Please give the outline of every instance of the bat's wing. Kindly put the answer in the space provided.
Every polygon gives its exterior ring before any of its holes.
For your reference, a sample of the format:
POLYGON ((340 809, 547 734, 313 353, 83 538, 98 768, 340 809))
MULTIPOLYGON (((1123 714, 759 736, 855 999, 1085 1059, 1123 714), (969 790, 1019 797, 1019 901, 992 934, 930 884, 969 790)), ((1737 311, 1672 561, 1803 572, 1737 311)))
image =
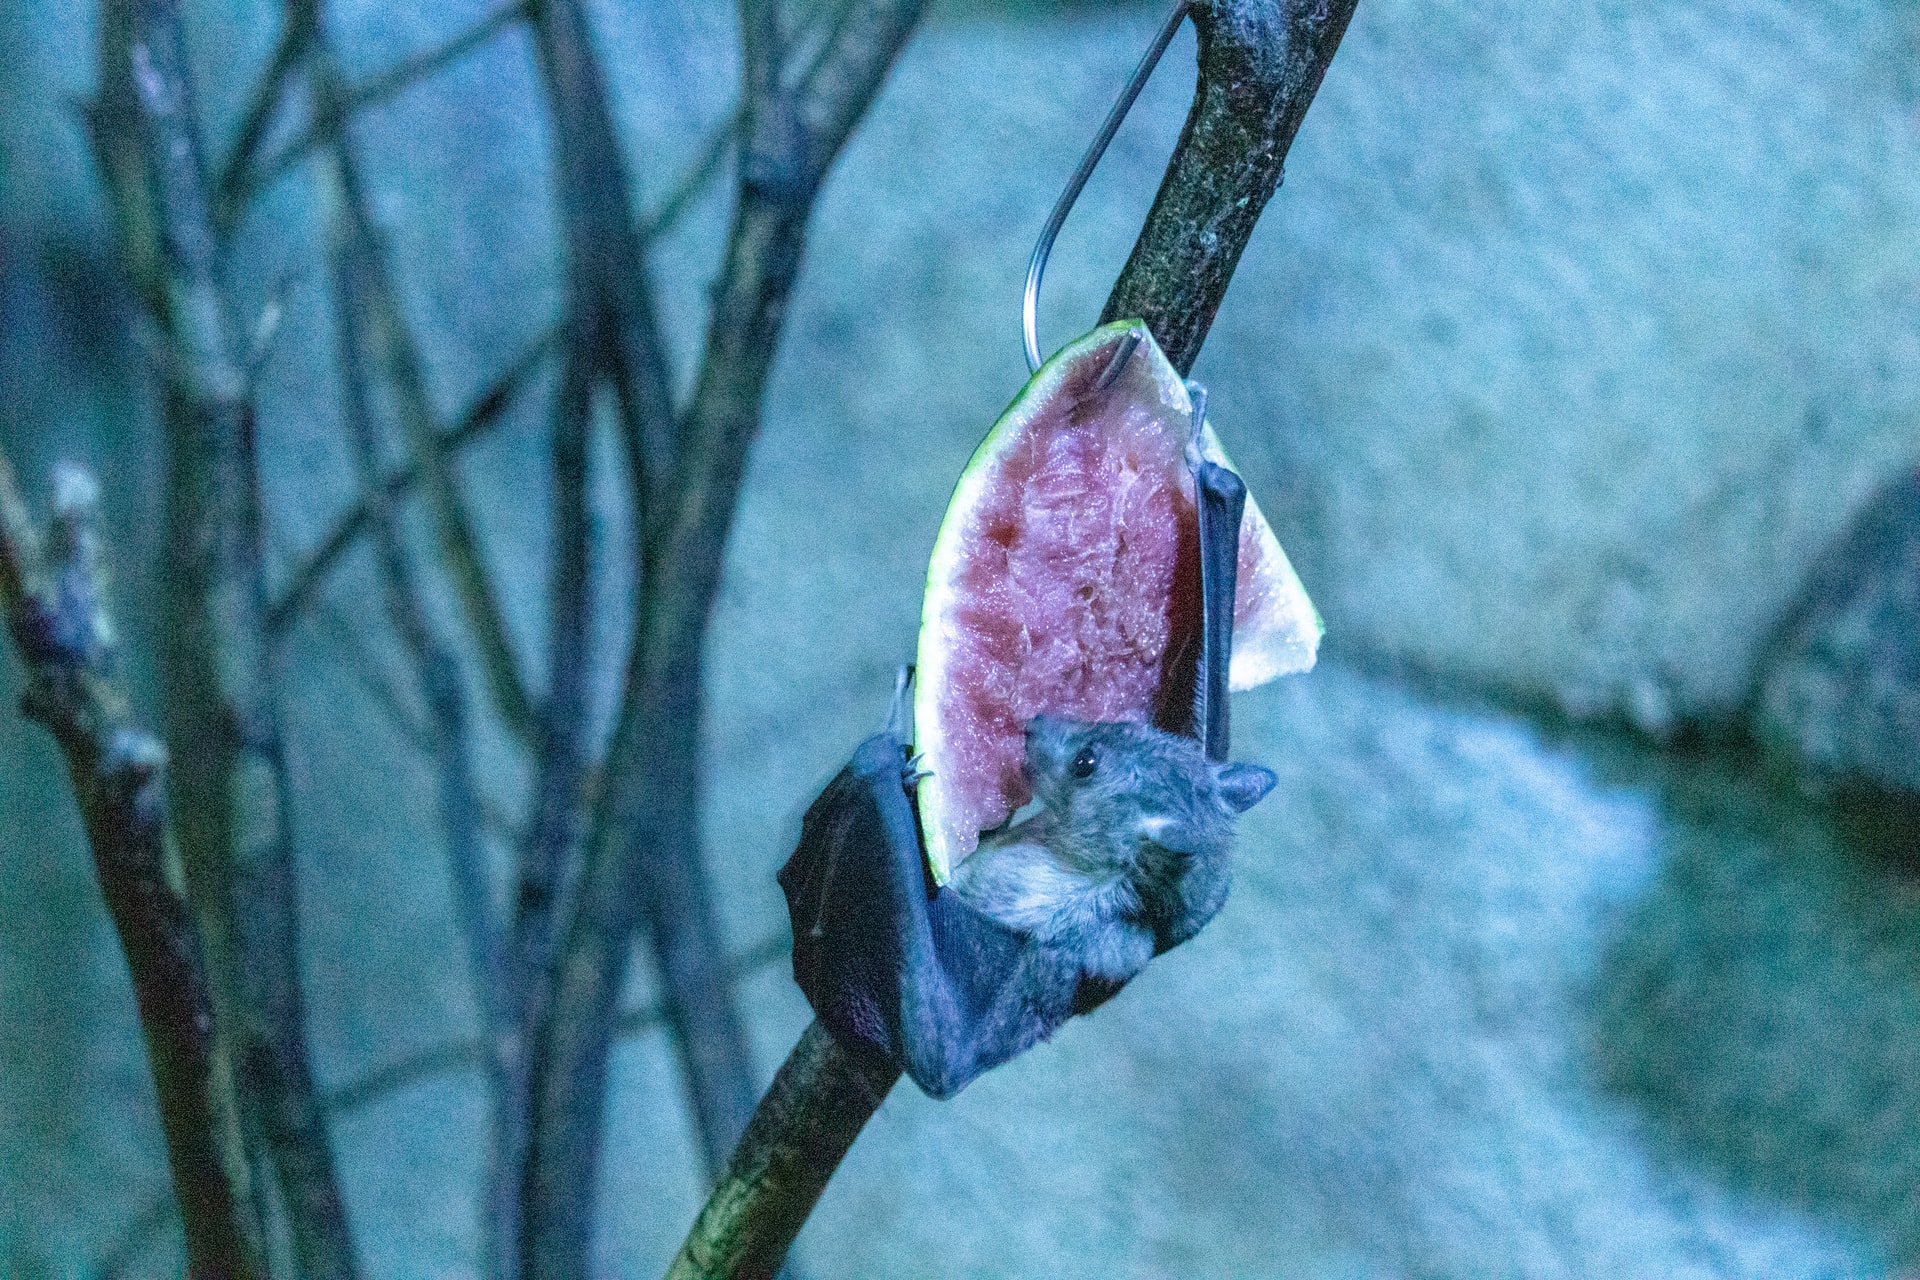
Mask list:
MULTIPOLYGON (((1225 763, 1230 752, 1229 685, 1241 521, 1247 497, 1245 485, 1233 470, 1196 454, 1192 458, 1195 483, 1202 598, 1201 650, 1194 694, 1194 730, 1211 760, 1225 763)), ((1197 396, 1196 435, 1204 416, 1204 394, 1197 396)))
POLYGON ((849 1049, 894 1063, 934 1097, 949 1096, 979 1074, 1044 1038, 1096 993, 1080 992, 1078 965, 969 908, 954 892, 933 885, 919 841, 918 822, 904 780, 908 751, 892 732, 869 737, 804 815, 799 845, 778 877, 788 900, 794 936, 793 974, 823 1024, 849 1049))

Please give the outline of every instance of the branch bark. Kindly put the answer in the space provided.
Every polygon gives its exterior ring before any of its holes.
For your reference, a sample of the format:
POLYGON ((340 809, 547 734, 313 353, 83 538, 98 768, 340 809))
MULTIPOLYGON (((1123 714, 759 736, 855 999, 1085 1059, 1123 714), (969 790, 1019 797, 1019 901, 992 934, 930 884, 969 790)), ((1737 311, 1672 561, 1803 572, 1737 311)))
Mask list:
POLYGON ((191 1273, 197 1276, 265 1276, 264 1232, 242 1138, 241 1111, 233 1074, 233 1047, 216 1020, 204 954, 187 895, 183 868, 165 815, 164 748, 136 722, 117 674, 117 650, 93 528, 96 488, 88 474, 68 467, 56 475, 53 556, 49 561, 16 487, 7 458, 0 453, 0 608, 29 674, 24 709, 49 729, 63 753, 91 848, 101 892, 118 932, 131 976, 154 1083, 191 1273))
POLYGON ((666 1280, 765 1280, 775 1274, 825 1186, 827 1173, 837 1168, 864 1125, 900 1077, 900 1069, 855 1058, 840 1046, 817 1020, 808 1026, 766 1093, 720 1181, 668 1271, 666 1280))
POLYGON ((162 405, 167 438, 166 573, 161 659, 174 782, 171 799, 188 881, 210 957, 216 1015, 237 1028, 246 1132, 272 1156, 299 1265, 308 1276, 351 1276, 358 1270, 306 1051, 292 855, 291 807, 279 711, 265 642, 259 499, 251 408, 215 278, 215 233, 176 0, 104 0, 101 18, 101 90, 95 113, 96 137, 115 196, 122 241, 165 341, 162 405))
POLYGON ((1190 9, 1198 38, 1198 79, 1192 108, 1145 225, 1102 312, 1101 323, 1134 316, 1144 320, 1177 370, 1190 372, 1257 220, 1282 181, 1285 158, 1352 16, 1358 0, 1209 0, 1190 9))
MULTIPOLYGON (((1260 212, 1279 184, 1285 156, 1350 19, 1357 0, 1201 0, 1189 10, 1200 36, 1199 72, 1193 107, 1151 212, 1102 318, 1144 317, 1176 367, 1190 370, 1260 212)), ((816 1021, 804 1033, 758 1109, 731 1161, 668 1272, 669 1280, 735 1280, 772 1274, 857 1134, 899 1075, 852 1056, 816 1021)))

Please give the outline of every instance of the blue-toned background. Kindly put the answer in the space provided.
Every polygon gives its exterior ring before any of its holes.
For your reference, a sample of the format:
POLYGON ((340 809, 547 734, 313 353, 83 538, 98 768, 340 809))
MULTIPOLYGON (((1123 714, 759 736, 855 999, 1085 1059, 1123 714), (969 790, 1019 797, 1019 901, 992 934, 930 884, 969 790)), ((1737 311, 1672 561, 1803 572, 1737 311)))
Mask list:
MULTIPOLYGON (((1920 289, 1920 11, 1908 0, 1363 0, 1198 365, 1216 422, 1328 622, 1321 668, 1240 699, 1238 753, 1276 769, 1281 789, 1244 823, 1236 893, 1216 923, 1093 1016, 944 1105, 901 1087, 868 1127, 797 1246, 808 1276, 1779 1276, 1907 1273, 1920 1266, 1920 289)), ((774 878, 809 798, 880 715, 917 623, 922 571, 948 490, 969 450, 1023 379, 1016 314, 1028 249, 1059 186, 1158 19, 1158 7, 953 5, 935 8, 839 164, 820 205, 733 537, 709 661, 707 847, 731 946, 762 954, 787 928, 774 878)), ((10 711, 0 715, 0 1273, 84 1274, 134 1239, 133 1273, 178 1270, 178 1228, 128 1234, 167 1192, 164 1160, 128 985, 51 741, 10 711)), ((313 1056, 327 1088, 477 1030, 436 829, 431 780, 380 690, 413 696, 360 561, 339 577, 290 648, 313 1056)), ((123 617, 138 652, 152 616, 158 446, 140 349, 74 102, 93 84, 90 7, 0 0, 0 439, 28 481, 62 455, 90 461, 106 480, 123 617)), ((561 295, 547 128, 527 39, 510 33, 361 120, 364 166, 442 410, 459 406, 551 322, 561 295)), ((353 469, 337 426, 319 210, 298 171, 262 200, 231 252, 230 286, 248 310, 285 285, 288 318, 260 378, 273 543, 293 556, 351 500, 353 469)), ((335 1111, 334 1130, 361 1250, 378 1275, 454 1275, 473 1268, 486 1108, 480 1073, 453 1069, 335 1111)), ((735 73, 731 7, 694 0, 603 0, 590 6, 643 209, 659 201, 727 112, 735 73)), ((657 1030, 617 1051, 599 1253, 606 1275, 657 1275, 699 1206, 701 1174, 673 1054, 657 1030)), ((1056 344, 1091 324, 1149 202, 1192 90, 1192 38, 1184 33, 1069 222, 1049 278, 1042 334, 1056 344)), ((544 595, 544 385, 465 464, 488 551, 531 662, 544 595)), ((205 120, 225 140, 277 31, 276 4, 202 0, 187 5, 205 120)), ((717 182, 652 257, 683 377, 690 369, 728 210, 717 182)), ((484 6, 340 2, 328 14, 350 74, 368 74, 468 27, 484 6)), ((774 1070, 808 1016, 777 955, 740 984, 763 1076, 774 1070)), ((617 679, 625 516, 610 478, 599 504, 602 717, 617 679)), ((486 765, 499 807, 514 810, 528 781, 501 740, 486 765)), ((647 1005, 653 978, 637 956, 629 1002, 647 1005)))

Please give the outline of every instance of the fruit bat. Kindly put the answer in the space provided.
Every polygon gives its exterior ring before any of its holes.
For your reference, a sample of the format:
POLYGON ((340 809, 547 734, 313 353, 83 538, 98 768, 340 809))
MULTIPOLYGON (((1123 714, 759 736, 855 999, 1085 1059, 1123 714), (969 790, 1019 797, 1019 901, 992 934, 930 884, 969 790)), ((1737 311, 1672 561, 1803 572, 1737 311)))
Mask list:
POLYGON ((1153 957, 1192 936, 1217 912, 1227 893, 1234 819, 1276 785, 1271 771, 1230 762, 1227 696, 1240 521, 1247 491, 1236 474, 1198 454, 1205 395, 1196 390, 1195 441, 1186 458, 1195 482, 1202 614, 1193 678, 1192 737, 1131 723, 1084 723, 1043 715, 1027 725, 1025 769, 1040 808, 1030 819, 987 833, 945 886, 935 883, 921 845, 912 751, 906 740, 908 670, 902 670, 886 729, 868 738, 807 810, 797 848, 778 876, 788 901, 793 933, 793 973, 820 1020, 847 1050, 896 1065, 932 1097, 945 1098, 1111 997, 1153 957))

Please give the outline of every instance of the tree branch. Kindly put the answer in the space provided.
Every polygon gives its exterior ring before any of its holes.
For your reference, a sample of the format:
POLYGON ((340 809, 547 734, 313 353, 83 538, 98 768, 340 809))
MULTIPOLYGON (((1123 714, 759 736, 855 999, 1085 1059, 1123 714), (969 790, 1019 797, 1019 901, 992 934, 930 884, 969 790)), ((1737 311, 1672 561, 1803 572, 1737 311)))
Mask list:
POLYGON ((216 1015, 237 1025, 246 1132, 272 1155, 299 1264, 308 1276, 352 1276, 357 1266, 308 1063, 298 953, 289 791, 281 725, 262 623, 261 524, 252 415, 215 278, 215 237, 176 0, 104 0, 101 17, 101 88, 96 120, 129 264, 152 274, 146 292, 168 351, 162 400, 168 441, 167 529, 162 664, 175 781, 171 801, 191 890, 210 957, 216 1015))
POLYGON ((234 143, 214 187, 214 215, 218 226, 231 227, 248 196, 247 183, 256 156, 281 102, 286 85, 307 58, 319 34, 319 8, 316 0, 286 5, 282 32, 266 67, 252 92, 234 143))
POLYGON ((1101 315, 1102 322, 1132 317, 1144 319, 1174 366, 1184 375, 1190 371, 1257 220, 1282 180, 1285 157, 1354 12, 1357 0, 1209 0, 1191 8, 1198 39, 1198 81, 1193 106, 1146 223, 1101 315))
MULTIPOLYGON (((1152 212, 1110 301, 1106 317, 1144 316, 1178 368, 1190 369, 1258 215, 1278 184, 1284 157, 1355 7, 1355 0, 1207 0, 1192 9, 1202 42, 1194 106, 1152 212)), ((803 1035, 759 1107, 729 1166, 668 1273, 670 1280, 767 1276, 776 1267, 856 1135, 899 1074, 855 1059, 815 1021, 803 1035)))
MULTIPOLYGON (((455 474, 454 461, 430 400, 422 361, 404 317, 363 192, 348 189, 342 212, 351 224, 351 234, 370 247, 370 265, 364 280, 362 331, 369 360, 392 389, 395 409, 408 444, 442 559, 478 651, 487 689, 504 726, 518 741, 531 746, 536 718, 473 523, 455 474)), ((327 123, 328 134, 344 127, 344 119, 327 123)))
MULTIPOLYGON (((283 635, 309 605, 339 561, 372 527, 371 495, 364 495, 290 572, 284 589, 266 612, 269 634, 283 635)), ((442 435, 442 452, 452 458, 488 435, 502 421, 505 412, 558 344, 565 328, 561 323, 550 326, 470 403, 455 425, 442 435)), ((388 501, 397 501, 419 482, 418 466, 411 460, 386 474, 383 493, 388 501)))
MULTIPOLYGON (((347 211, 364 203, 351 146, 344 131, 335 131, 321 183, 332 215, 333 278, 343 411, 359 467, 383 581, 386 611, 414 665, 428 712, 428 743, 438 775, 443 827, 462 932, 468 944, 471 981, 486 1026, 498 1028, 502 993, 502 950, 493 905, 472 761, 464 682, 451 642, 439 632, 428 611, 381 472, 381 435, 370 393, 374 383, 366 352, 366 335, 372 324, 379 266, 377 247, 364 235, 364 224, 347 211)), ((328 50, 320 45, 312 56, 316 95, 328 110, 337 106, 342 88, 328 50)))
POLYGON ((73 467, 56 473, 52 560, 46 560, 4 454, 0 454, 0 605, 30 679, 23 706, 52 732, 66 759, 70 779, 92 850, 100 889, 118 932, 131 977, 153 1078, 191 1272, 200 1276, 265 1276, 263 1228, 245 1153, 230 1045, 216 1022, 202 947, 185 891, 184 872, 164 813, 164 748, 135 721, 116 673, 117 653, 94 530, 97 491, 91 476, 73 467))
POLYGON ((693 400, 677 426, 670 500, 654 503, 638 523, 640 580, 632 651, 608 757, 607 782, 592 818, 580 891, 557 962, 554 1006, 534 1045, 535 1105, 528 1188, 552 1215, 531 1243, 529 1270, 539 1274, 574 1274, 585 1267, 605 1102, 606 1068, 615 1003, 632 933, 644 919, 663 980, 665 1006, 693 1080, 709 1079, 725 1087, 695 1088, 694 1101, 710 1163, 715 1167, 749 1116, 753 1092, 744 1037, 713 960, 722 950, 698 840, 700 659, 726 539, 789 293, 798 272, 812 199, 858 114, 842 96, 875 90, 920 10, 919 0, 855 1, 855 15, 872 39, 843 34, 834 47, 847 66, 821 66, 821 82, 843 87, 818 97, 817 133, 804 124, 797 95, 782 84, 782 43, 772 0, 742 0, 743 144, 735 215, 693 400))
MULTIPOLYGON (((344 92, 344 102, 337 119, 344 120, 364 109, 380 104, 477 50, 527 17, 528 0, 513 0, 444 44, 407 58, 344 92)), ((325 140, 331 124, 317 117, 264 161, 258 161, 258 139, 249 151, 237 147, 222 178, 220 213, 222 227, 231 226, 254 196, 273 185, 325 140)))
POLYGON ((534 35, 556 138, 558 191, 567 261, 566 354, 554 404, 552 462, 554 521, 549 597, 549 689, 540 719, 532 823, 517 872, 507 965, 511 1030, 486 1193, 489 1266, 503 1280, 537 1269, 535 1243, 567 1209, 553 1203, 527 1175, 534 1131, 532 1046, 551 1010, 562 893, 578 880, 587 758, 588 642, 591 625, 587 510, 589 442, 595 391, 605 386, 617 398, 637 526, 650 517, 672 475, 672 406, 665 349, 656 319, 646 249, 632 204, 626 160, 619 147, 607 92, 580 0, 543 0, 532 11, 534 35))
POLYGON ((625 439, 643 513, 650 513, 672 478, 672 404, 665 349, 654 312, 652 288, 639 221, 631 202, 627 163, 619 146, 603 77, 593 52, 581 0, 543 0, 534 13, 534 30, 554 123, 558 153, 559 199, 566 234, 571 342, 590 382, 608 381, 619 391, 625 439))
POLYGON ((922 6, 893 0, 852 0, 805 78, 796 108, 807 151, 808 176, 814 185, 823 180, 833 160, 872 101, 904 42, 919 18, 922 6))
MULTIPOLYGON (((331 1117, 354 1114, 418 1084, 460 1071, 489 1069, 496 1058, 496 1048, 489 1039, 479 1038, 438 1043, 376 1067, 323 1094, 323 1105, 331 1117)), ((162 1195, 134 1217, 104 1254, 99 1270, 105 1280, 116 1280, 130 1273, 133 1262, 149 1248, 171 1219, 172 1201, 162 1195)), ((727 966, 731 980, 738 981, 791 954, 789 938, 774 937, 732 959, 727 966)), ((627 1009, 615 1023, 615 1039, 622 1043, 642 1036, 663 1025, 665 1016, 658 1003, 627 1009)))
POLYGON ((861 1060, 848 1053, 817 1020, 809 1024, 767 1091, 720 1180, 667 1272, 667 1280, 765 1280, 777 1272, 830 1177, 868 1120, 901 1076, 898 1067, 861 1060))
POLYGON ((643 219, 639 234, 644 244, 654 242, 671 229, 698 195, 719 172, 729 150, 736 141, 742 122, 741 114, 736 108, 712 130, 698 157, 655 209, 643 219))

